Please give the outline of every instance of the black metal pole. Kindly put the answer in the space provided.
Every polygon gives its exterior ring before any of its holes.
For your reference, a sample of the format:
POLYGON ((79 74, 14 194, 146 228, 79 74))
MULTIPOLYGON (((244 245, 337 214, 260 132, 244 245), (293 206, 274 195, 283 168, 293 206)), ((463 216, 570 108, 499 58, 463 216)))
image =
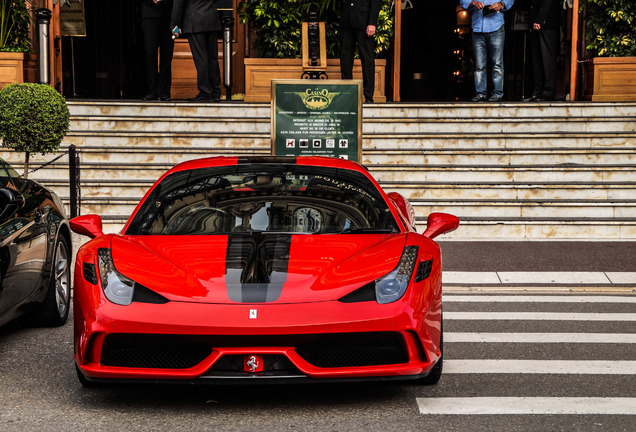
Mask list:
POLYGON ((70 206, 71 218, 78 216, 78 197, 79 175, 79 157, 77 153, 76 146, 72 144, 69 147, 69 170, 70 192, 70 206))

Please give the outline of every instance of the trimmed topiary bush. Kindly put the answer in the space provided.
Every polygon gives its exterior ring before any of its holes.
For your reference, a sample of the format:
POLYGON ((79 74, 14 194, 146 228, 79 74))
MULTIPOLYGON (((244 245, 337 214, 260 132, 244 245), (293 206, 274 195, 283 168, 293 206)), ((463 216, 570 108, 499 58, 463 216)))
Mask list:
POLYGON ((34 152, 44 154, 57 151, 62 140, 68 131, 70 114, 64 97, 50 86, 42 84, 20 83, 7 86, 0 91, 0 135, 3 147, 11 148, 19 152, 25 152, 25 159, 24 176, 28 177, 29 153, 34 152))

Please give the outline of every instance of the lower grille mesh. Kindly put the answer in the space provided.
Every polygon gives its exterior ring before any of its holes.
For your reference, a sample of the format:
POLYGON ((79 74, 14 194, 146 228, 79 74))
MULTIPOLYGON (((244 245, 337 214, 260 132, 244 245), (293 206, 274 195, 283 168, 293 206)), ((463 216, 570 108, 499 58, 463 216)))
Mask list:
POLYGON ((398 333, 384 332, 386 333, 366 333, 335 335, 331 335, 318 338, 309 344, 297 346, 296 351, 301 357, 311 364, 318 367, 327 368, 385 365, 408 363, 408 355, 403 337, 398 333))
MULTIPOLYGON (((154 335, 138 335, 116 334, 107 336, 102 349, 101 364, 105 366, 143 368, 186 369, 196 366, 212 353, 213 347, 294 347, 297 354, 313 366, 325 368, 359 367, 408 363, 408 352, 403 336, 396 332, 369 332, 362 333, 259 336, 196 336, 154 335)), ((224 362, 220 360, 219 367, 224 362)))
POLYGON ((204 344, 185 340, 181 337, 169 336, 135 335, 111 335, 106 338, 102 351, 101 364, 105 366, 140 368, 152 368, 185 369, 194 367, 211 354, 212 348, 204 344))

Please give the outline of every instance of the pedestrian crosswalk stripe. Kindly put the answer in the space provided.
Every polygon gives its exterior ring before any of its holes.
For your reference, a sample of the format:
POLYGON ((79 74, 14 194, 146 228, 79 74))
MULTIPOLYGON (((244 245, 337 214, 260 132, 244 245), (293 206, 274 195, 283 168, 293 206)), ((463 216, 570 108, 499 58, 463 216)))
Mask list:
POLYGON ((476 343, 599 343, 609 343, 632 344, 636 343, 636 334, 622 333, 493 333, 471 332, 447 332, 444 332, 444 343, 451 343, 463 342, 476 343))
POLYGON ((636 321, 636 313, 567 313, 545 312, 464 312, 444 311, 444 320, 537 320, 570 321, 596 321, 629 322, 636 321))
POLYGON ((532 303, 602 303, 606 304, 617 303, 636 303, 636 296, 603 296, 589 295, 587 296, 539 295, 449 295, 443 295, 443 302, 484 302, 507 303, 523 303, 527 302, 532 303))
POLYGON ((636 284, 636 272, 539 272, 535 271, 531 272, 480 272, 458 271, 445 271, 442 276, 443 283, 456 285, 461 284, 493 284, 497 285, 506 284, 565 284, 618 285, 616 284, 627 285, 636 284))
POLYGON ((456 397, 444 397, 440 398, 416 398, 420 413, 427 415, 455 415, 459 414, 480 415, 524 415, 528 414, 555 415, 565 414, 572 415, 636 415, 636 398, 609 397, 609 398, 587 397, 473 397, 468 398, 456 397))
POLYGON ((636 361, 572 360, 548 360, 492 359, 448 359, 444 361, 443 374, 551 374, 616 375, 636 375, 636 361))

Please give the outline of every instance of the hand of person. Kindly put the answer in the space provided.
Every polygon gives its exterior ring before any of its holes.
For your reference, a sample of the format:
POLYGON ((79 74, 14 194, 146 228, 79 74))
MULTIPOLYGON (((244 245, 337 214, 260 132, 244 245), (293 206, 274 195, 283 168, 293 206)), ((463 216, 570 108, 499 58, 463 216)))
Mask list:
POLYGON ((533 23, 533 30, 541 30, 541 25, 537 23, 533 23))
POLYGON ((499 2, 495 2, 497 3, 493 3, 489 8, 497 12, 501 11, 503 9, 503 5, 499 2))
POLYGON ((472 1, 469 6, 469 7, 473 7, 477 9, 478 10, 480 10, 484 8, 484 6, 483 2, 479 1, 472 1))
POLYGON ((367 37, 371 37, 375 34, 376 30, 376 26, 372 25, 368 25, 366 29, 366 33, 367 37))

